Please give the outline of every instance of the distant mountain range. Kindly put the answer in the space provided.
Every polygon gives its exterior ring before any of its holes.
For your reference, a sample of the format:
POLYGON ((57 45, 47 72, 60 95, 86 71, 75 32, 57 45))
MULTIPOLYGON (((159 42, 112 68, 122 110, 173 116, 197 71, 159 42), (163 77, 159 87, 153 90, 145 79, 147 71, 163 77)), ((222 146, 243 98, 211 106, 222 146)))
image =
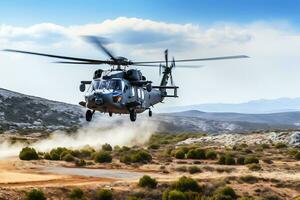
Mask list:
MULTIPOLYGON (((80 106, 60 102, 52 101, 45 99, 26 95, 3 89, 0 89, 0 132, 19 132, 23 133, 34 132, 49 132, 57 130, 74 130, 85 124, 84 111, 80 106)), ((285 112, 266 114, 245 114, 230 112, 204 112, 197 110, 186 110, 182 112, 164 113, 154 113, 154 115, 150 120, 158 125, 158 132, 175 133, 187 132, 206 133, 220 133, 243 132, 259 130, 280 129, 284 129, 291 128, 296 129, 300 128, 300 112, 285 112)), ((276 109, 275 104, 281 109, 285 106, 280 106, 278 102, 292 102, 286 99, 277 100, 270 106, 265 108, 276 109)), ((138 120, 149 120, 148 116, 144 115, 139 115, 138 120)), ((243 107, 248 109, 256 103, 247 103, 243 107)), ((124 116, 119 120, 126 120, 130 124, 129 118, 124 116)), ((256 105, 262 105, 261 101, 257 101, 256 105)), ((271 105, 270 100, 264 105, 271 105)), ((100 114, 98 117, 108 117, 100 114)), ((260 108, 259 110, 269 110, 260 108)), ((292 104, 290 103, 290 110, 292 104)), ((296 106, 295 98, 294 102, 296 106)))
POLYGON ((161 112, 180 112, 190 110, 197 110, 207 112, 224 112, 247 113, 255 114, 270 113, 287 112, 296 111, 300 111, 300 98, 278 98, 280 99, 266 100, 264 100, 266 99, 250 101, 245 103, 233 104, 217 103, 205 104, 201 104, 185 106, 180 106, 163 108, 162 107, 161 112))

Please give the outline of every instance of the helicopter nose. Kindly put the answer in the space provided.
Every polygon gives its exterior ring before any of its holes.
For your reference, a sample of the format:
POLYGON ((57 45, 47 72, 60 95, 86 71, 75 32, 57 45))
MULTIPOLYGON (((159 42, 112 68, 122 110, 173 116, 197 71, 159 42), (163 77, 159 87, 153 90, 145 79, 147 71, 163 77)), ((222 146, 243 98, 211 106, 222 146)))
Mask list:
POLYGON ((103 95, 100 91, 99 93, 95 93, 95 102, 97 105, 101 105, 105 102, 103 102, 103 96, 102 98, 103 95))

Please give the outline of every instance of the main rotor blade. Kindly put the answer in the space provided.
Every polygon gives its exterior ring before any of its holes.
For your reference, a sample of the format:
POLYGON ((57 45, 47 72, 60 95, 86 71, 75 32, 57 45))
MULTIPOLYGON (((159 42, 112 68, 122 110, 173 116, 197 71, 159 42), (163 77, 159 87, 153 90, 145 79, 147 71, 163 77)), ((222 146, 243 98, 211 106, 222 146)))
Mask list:
POLYGON ((61 61, 57 61, 52 63, 65 64, 80 64, 95 65, 106 64, 108 63, 104 63, 90 62, 75 62, 61 61))
MULTIPOLYGON (((205 67, 203 65, 199 65, 195 66, 191 65, 181 65, 177 66, 176 64, 176 68, 198 68, 205 67)), ((141 64, 134 64, 134 66, 149 67, 160 67, 160 65, 155 65, 141 64)))
POLYGON ((5 49, 2 51, 11 52, 27 54, 42 56, 56 58, 70 60, 81 61, 85 62, 98 63, 100 64, 105 63, 109 64, 110 63, 109 61, 99 60, 89 59, 81 58, 71 57, 56 55, 41 53, 25 51, 9 49, 5 49))
MULTIPOLYGON (((248 58, 249 58, 248 56, 244 55, 236 55, 238 56, 233 56, 217 57, 206 58, 192 59, 176 60, 174 61, 177 62, 188 62, 203 61, 218 60, 231 59, 248 58)), ((144 62, 133 62, 133 64, 139 64, 156 63, 161 63, 166 61, 146 61, 144 62)))
POLYGON ((104 48, 103 42, 104 44, 104 39, 102 38, 97 37, 93 36, 84 36, 84 37, 88 42, 92 43, 98 48, 101 50, 111 58, 112 60, 116 61, 115 55, 114 57, 113 55, 105 46, 104 48))

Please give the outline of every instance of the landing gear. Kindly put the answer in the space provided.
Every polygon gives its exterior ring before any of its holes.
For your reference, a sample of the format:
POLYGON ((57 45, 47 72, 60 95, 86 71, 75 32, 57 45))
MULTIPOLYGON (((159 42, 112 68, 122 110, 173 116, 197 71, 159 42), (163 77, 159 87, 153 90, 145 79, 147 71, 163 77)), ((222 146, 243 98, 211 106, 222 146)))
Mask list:
POLYGON ((86 121, 90 122, 92 119, 93 115, 95 111, 87 110, 86 113, 86 121))
POLYGON ((152 111, 150 109, 148 115, 149 113, 149 117, 152 117, 152 111))
POLYGON ((130 113, 130 119, 132 122, 136 121, 137 115, 135 111, 136 110, 131 110, 130 113))
POLYGON ((109 116, 112 117, 113 113, 112 115, 112 112, 109 112, 109 116))

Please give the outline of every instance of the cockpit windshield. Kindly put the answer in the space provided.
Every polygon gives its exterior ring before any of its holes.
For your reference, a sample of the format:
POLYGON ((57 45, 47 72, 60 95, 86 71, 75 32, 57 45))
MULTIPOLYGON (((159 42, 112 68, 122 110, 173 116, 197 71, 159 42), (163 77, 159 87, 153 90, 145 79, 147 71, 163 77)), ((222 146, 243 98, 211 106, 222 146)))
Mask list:
POLYGON ((94 80, 92 84, 92 86, 93 90, 100 89, 112 90, 115 91, 122 90, 122 81, 118 79, 113 79, 111 80, 94 80))

